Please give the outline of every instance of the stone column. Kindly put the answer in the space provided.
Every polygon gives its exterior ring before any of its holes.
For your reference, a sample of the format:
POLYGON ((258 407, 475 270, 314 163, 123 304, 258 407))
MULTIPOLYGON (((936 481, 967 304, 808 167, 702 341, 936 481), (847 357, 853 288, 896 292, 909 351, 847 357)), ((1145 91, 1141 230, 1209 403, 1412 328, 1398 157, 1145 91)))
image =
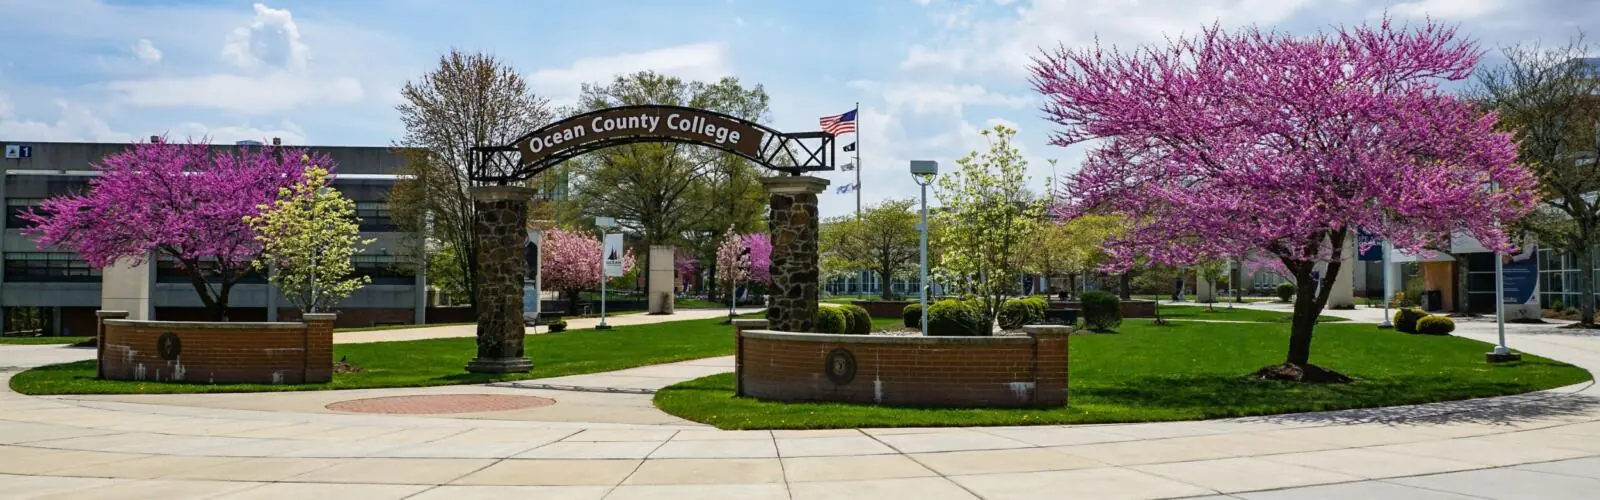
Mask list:
POLYGON ((1350 309, 1355 307, 1353 277, 1355 264, 1357 260, 1355 240, 1355 233, 1350 233, 1345 239, 1340 268, 1336 276, 1323 278, 1334 280, 1326 306, 1335 309, 1350 309))
POLYGON ((818 238, 819 219, 817 197, 830 183, 825 179, 807 176, 779 176, 760 179, 770 196, 770 214, 769 224, 772 242, 771 271, 773 284, 771 302, 767 310, 767 317, 773 330, 792 332, 809 332, 818 306, 819 279, 818 238))
POLYGON ((675 306, 675 263, 676 247, 671 245, 650 245, 649 250, 649 268, 647 297, 649 314, 673 314, 675 306))
POLYGON ((514 186, 487 186, 471 188, 477 214, 475 223, 478 235, 476 280, 477 332, 477 357, 465 367, 470 372, 491 373, 528 372, 532 363, 524 356, 523 285, 525 276, 524 245, 526 238, 528 204, 534 193, 534 189, 514 186))
POLYGON ((1196 296, 1196 301, 1200 303, 1210 303, 1216 301, 1216 284, 1212 282, 1204 276, 1197 273, 1196 296))
POLYGON ((333 355, 332 350, 334 325, 337 315, 333 313, 303 313, 302 320, 306 326, 305 339, 305 363, 303 371, 303 383, 326 383, 331 381, 333 370, 333 355))

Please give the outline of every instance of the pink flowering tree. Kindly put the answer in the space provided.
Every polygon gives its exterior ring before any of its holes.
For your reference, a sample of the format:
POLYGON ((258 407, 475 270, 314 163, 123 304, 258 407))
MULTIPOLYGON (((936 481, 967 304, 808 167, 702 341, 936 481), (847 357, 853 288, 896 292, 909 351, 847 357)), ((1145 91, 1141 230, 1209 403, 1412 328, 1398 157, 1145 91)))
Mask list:
POLYGON ((749 260, 748 278, 754 282, 766 284, 770 284, 772 279, 770 270, 772 246, 769 233, 747 233, 742 237, 744 246, 750 249, 749 260))
POLYGON ((1481 52, 1452 28, 1429 21, 1417 27, 1394 26, 1386 19, 1378 26, 1343 27, 1303 37, 1251 28, 1228 32, 1215 25, 1165 46, 1129 51, 1103 48, 1059 49, 1038 55, 1031 68, 1034 88, 1044 96, 1046 117, 1062 127, 1051 140, 1058 147, 1090 142, 1085 165, 1064 182, 1062 215, 1105 213, 1125 216, 1129 227, 1104 246, 1116 266, 1127 266, 1140 256, 1164 264, 1187 265, 1249 249, 1278 259, 1298 285, 1286 363, 1265 368, 1257 376, 1298 380, 1346 380, 1343 376, 1310 364, 1313 330, 1335 280, 1312 280, 1313 266, 1326 262, 1326 276, 1337 276, 1347 240, 1360 230, 1377 235, 1403 250, 1420 250, 1457 232, 1473 236, 1490 249, 1506 251, 1512 247, 1500 225, 1526 215, 1537 200, 1535 178, 1515 163, 1516 151, 1509 135, 1495 132, 1496 117, 1438 89, 1440 83, 1468 78, 1481 52))
POLYGON ((138 265, 155 254, 171 258, 188 276, 212 320, 226 320, 231 289, 248 273, 263 248, 245 218, 259 215, 260 207, 272 204, 280 189, 296 184, 309 163, 332 169, 335 164, 325 155, 310 155, 304 150, 266 146, 214 152, 205 142, 174 143, 162 139, 148 143, 137 143, 92 165, 99 172, 85 193, 64 195, 45 200, 38 211, 21 216, 32 224, 23 233, 35 237, 40 246, 61 246, 76 252, 92 266, 103 269, 124 258, 128 264, 138 265))
POLYGON ((750 277, 750 249, 745 245, 744 238, 738 235, 731 226, 718 246, 716 256, 717 272, 717 280, 723 290, 728 292, 732 296, 738 284, 743 282, 750 277))
POLYGON ((680 277, 686 289, 692 282, 695 275, 699 268, 699 261, 694 256, 688 255, 678 255, 674 263, 677 274, 680 277))
MULTIPOLYGON (((598 288, 603 278, 602 243, 597 237, 578 232, 553 229, 544 235, 543 257, 541 263, 542 285, 562 292, 569 299, 569 314, 578 314, 577 304, 581 292, 598 288)), ((633 251, 628 249, 622 258, 625 275, 634 268, 635 262, 633 251)))

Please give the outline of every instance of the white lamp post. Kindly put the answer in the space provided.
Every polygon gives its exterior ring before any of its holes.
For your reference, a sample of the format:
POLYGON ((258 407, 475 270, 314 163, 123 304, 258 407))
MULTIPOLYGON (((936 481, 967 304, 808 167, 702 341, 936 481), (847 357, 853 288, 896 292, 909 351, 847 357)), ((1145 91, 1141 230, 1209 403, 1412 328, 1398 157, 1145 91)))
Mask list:
POLYGON ((595 222, 596 226, 600 229, 602 243, 601 276, 600 290, 601 294, 600 307, 600 320, 596 327, 599 330, 606 330, 612 327, 606 323, 606 284, 608 277, 605 268, 606 253, 604 241, 606 237, 606 229, 618 226, 613 217, 596 217, 595 222))
POLYGON ((928 250, 928 234, 929 230, 927 215, 927 188, 937 175, 938 166, 936 161, 912 160, 910 164, 910 170, 915 182, 921 187, 921 208, 920 213, 921 221, 919 225, 920 239, 920 290, 921 318, 920 323, 923 336, 927 336, 928 332, 928 266, 927 260, 928 250))

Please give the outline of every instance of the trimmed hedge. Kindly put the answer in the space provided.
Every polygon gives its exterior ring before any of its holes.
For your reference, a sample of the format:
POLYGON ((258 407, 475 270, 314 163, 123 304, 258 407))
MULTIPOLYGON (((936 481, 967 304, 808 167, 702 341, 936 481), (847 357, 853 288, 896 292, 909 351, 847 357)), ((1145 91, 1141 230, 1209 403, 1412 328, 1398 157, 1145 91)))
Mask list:
POLYGON ((1120 300, 1116 295, 1103 291, 1092 291, 1081 294, 1080 301, 1084 321, 1087 328, 1097 331, 1108 331, 1115 328, 1121 324, 1122 319, 1121 315, 1120 300))
POLYGON ((867 335, 871 333, 872 329, 872 319, 870 314, 864 307, 852 304, 839 307, 847 317, 847 327, 845 333, 857 335, 867 335))
POLYGON ((1417 320, 1415 324, 1416 333, 1431 335, 1448 335, 1455 329, 1455 325, 1452 319, 1448 317, 1439 315, 1429 315, 1417 320))
POLYGON ((922 305, 919 303, 913 303, 906 306, 903 310, 902 314, 903 324, 908 328, 916 329, 921 327, 922 313, 922 305))
POLYGON ((813 333, 832 334, 844 334, 848 325, 846 315, 839 308, 822 306, 818 307, 813 326, 813 333))
POLYGON ((1421 319, 1430 315, 1420 309, 1412 308, 1404 308, 1396 312, 1393 317, 1393 325, 1396 330, 1405 333, 1418 333, 1417 328, 1417 323, 1421 319))
POLYGON ((1043 321, 1047 304, 1042 298, 1030 297, 1019 299, 1010 299, 1003 302, 998 316, 998 320, 1001 328, 1007 330, 1015 330, 1030 324, 1037 324, 1043 321))
POLYGON ((973 307, 969 302, 947 299, 930 305, 928 309, 928 335, 933 336, 985 336, 991 333, 981 326, 982 320, 977 308, 973 307))
POLYGON ((1285 282, 1283 283, 1279 283, 1276 288, 1276 294, 1281 301, 1288 302, 1296 294, 1296 287, 1294 283, 1285 282))

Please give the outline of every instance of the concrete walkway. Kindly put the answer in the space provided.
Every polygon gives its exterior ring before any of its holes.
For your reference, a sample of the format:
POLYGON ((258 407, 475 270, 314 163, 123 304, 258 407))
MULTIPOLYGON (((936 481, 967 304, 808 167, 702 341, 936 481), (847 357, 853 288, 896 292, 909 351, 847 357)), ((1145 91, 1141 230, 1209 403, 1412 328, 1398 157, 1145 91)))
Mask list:
MULTIPOLYGON (((472 324, 464 324, 400 329, 347 332, 340 332, 335 335, 335 344, 366 343, 443 338, 476 337, 476 326, 472 324)), ((729 314, 726 309, 680 309, 669 315, 653 315, 641 313, 628 313, 617 315, 609 315, 606 319, 607 324, 613 326, 625 326, 697 319, 724 318, 729 314)), ((568 330, 592 329, 600 322, 598 317, 567 318, 568 330)), ((529 327, 528 334, 537 334, 548 333, 548 326, 529 327)), ((741 314, 756 312, 763 309, 738 309, 736 313, 741 314)))
MULTIPOLYGON (((619 421, 618 415, 650 415, 649 396, 475 386, 315 393, 138 397, 28 397, 0 390, 0 498, 403 498, 436 499, 489 498, 592 499, 673 498, 799 499, 904 497, 920 500, 987 498, 1424 498, 1595 498, 1600 490, 1600 390, 1587 384, 1534 394, 1429 405, 1193 422, 1078 426, 724 432, 662 415, 658 422, 619 421), (279 396, 355 399, 385 394, 485 393, 543 395, 558 403, 520 415, 391 416, 335 413, 306 400, 297 406, 279 396), (227 396, 233 404, 197 404, 227 396), (566 414, 532 414, 564 406, 566 414)), ((1511 346, 1600 370, 1600 340, 1595 332, 1559 330, 1543 325, 1509 325, 1511 346)), ((580 385, 635 385, 641 389, 726 368, 723 360, 699 361, 543 381, 580 385)), ((59 361, 67 349, 50 346, 0 347, 0 366, 28 366, 59 361)), ((1463 321, 1461 336, 1491 338, 1493 322, 1463 321)))

